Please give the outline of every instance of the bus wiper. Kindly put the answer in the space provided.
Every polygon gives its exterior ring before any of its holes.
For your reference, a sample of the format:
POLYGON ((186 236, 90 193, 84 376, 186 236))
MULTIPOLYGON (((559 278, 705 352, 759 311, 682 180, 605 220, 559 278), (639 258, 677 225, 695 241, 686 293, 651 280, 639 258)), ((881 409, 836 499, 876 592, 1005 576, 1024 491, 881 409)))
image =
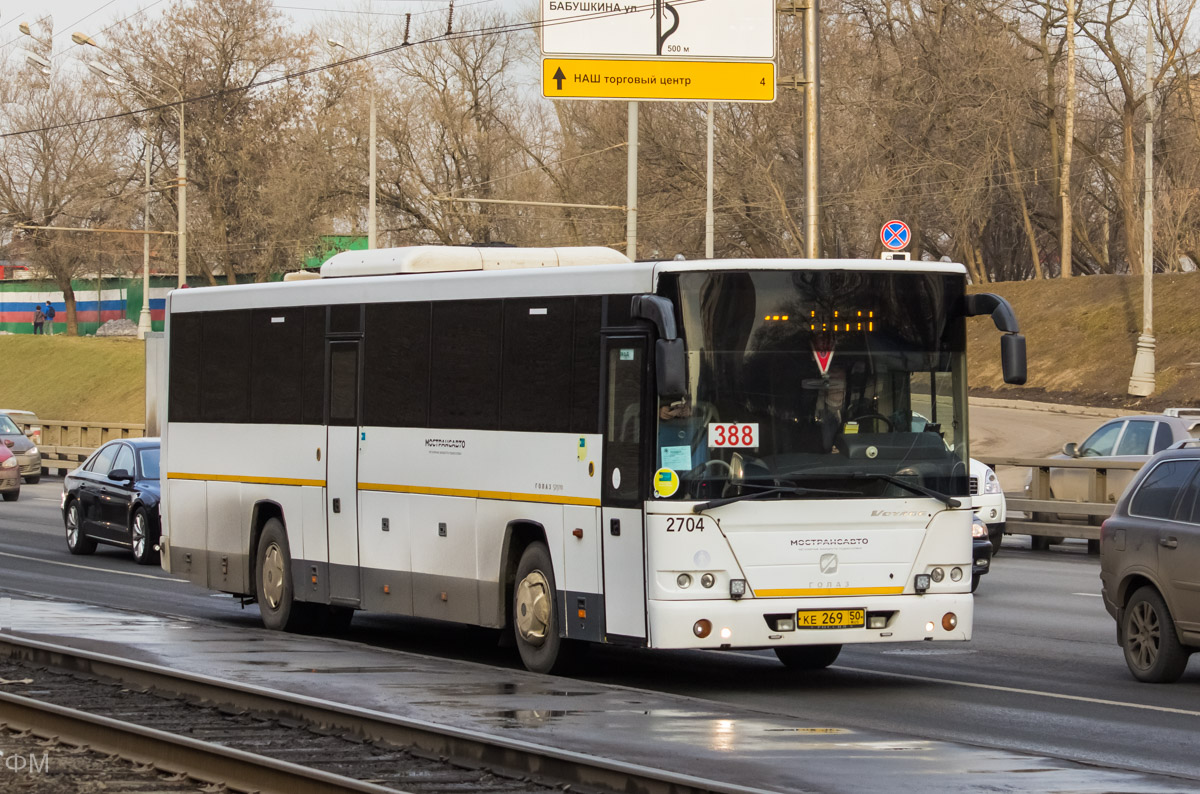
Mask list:
POLYGON ((810 495, 858 496, 857 492, 826 489, 818 489, 795 486, 776 487, 735 496, 711 500, 693 505, 692 513, 701 513, 709 509, 749 499, 755 499, 775 494, 784 493, 810 495))
POLYGON ((848 475, 853 479, 873 479, 885 481, 915 493, 935 499, 952 508, 961 507, 961 502, 957 499, 927 487, 909 482, 892 475, 881 473, 855 472, 848 475))

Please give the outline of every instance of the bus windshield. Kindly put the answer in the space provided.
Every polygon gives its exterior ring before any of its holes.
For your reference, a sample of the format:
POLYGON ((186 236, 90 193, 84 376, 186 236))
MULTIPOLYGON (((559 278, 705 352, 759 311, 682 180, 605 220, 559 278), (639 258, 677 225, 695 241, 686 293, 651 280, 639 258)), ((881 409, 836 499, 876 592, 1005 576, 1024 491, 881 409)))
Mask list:
POLYGON ((965 346, 962 274, 815 269, 666 273, 660 279, 659 291, 677 304, 688 354, 689 392, 682 400, 659 400, 656 467, 677 473, 679 488, 666 498, 707 500, 778 487, 772 498, 914 497, 897 479, 950 495, 967 494, 965 346))

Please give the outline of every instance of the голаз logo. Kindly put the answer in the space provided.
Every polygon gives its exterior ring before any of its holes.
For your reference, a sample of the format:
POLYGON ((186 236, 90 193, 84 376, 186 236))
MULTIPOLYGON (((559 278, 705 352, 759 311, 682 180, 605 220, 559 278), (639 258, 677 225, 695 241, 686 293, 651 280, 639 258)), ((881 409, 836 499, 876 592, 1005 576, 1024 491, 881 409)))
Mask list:
POLYGON ((836 554, 823 554, 820 558, 819 564, 821 572, 825 574, 834 574, 838 569, 838 559, 836 554))

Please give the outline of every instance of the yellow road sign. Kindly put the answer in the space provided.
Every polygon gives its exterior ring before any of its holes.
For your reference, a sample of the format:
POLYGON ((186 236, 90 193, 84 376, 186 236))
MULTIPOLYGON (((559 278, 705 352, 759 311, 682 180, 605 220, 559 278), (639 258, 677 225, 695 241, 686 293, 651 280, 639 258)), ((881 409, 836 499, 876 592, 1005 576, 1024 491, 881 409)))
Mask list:
POLYGON ((703 101, 771 102, 776 98, 776 75, 774 62, 737 62, 543 58, 543 96, 549 98, 703 101))

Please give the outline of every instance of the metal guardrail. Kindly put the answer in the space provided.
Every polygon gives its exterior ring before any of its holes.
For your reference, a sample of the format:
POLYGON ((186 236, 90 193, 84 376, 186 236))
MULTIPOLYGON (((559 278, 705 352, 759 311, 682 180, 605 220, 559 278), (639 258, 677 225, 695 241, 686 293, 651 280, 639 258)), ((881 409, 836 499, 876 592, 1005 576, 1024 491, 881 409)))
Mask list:
POLYGON ((1050 538, 1075 538, 1089 540, 1089 548, 1098 547, 1100 523, 1112 514, 1118 493, 1110 493, 1109 476, 1110 471, 1137 471, 1144 465, 1143 461, 1096 460, 1084 458, 1065 459, 981 457, 981 461, 992 467, 1009 466, 1032 469, 1029 492, 1005 492, 1008 515, 1005 534, 1029 534, 1035 547, 1044 546, 1050 538), (1086 501, 1054 498, 1050 490, 1050 469, 1090 470, 1086 501), (1026 518, 1013 518, 1013 511, 1025 512, 1026 518))

